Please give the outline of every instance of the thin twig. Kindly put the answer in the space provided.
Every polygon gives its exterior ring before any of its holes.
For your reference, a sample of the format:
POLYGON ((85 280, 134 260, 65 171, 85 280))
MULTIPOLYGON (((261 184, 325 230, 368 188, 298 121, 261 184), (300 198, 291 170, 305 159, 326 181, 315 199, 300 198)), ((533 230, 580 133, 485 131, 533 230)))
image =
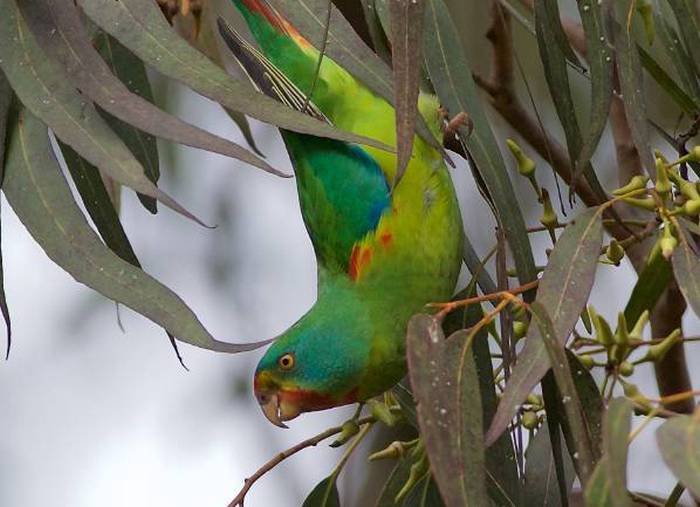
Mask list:
MULTIPOLYGON (((341 432, 343 426, 337 426, 326 430, 320 433, 315 436, 298 443, 286 450, 281 452, 269 460, 263 465, 252 475, 244 481, 244 485, 237 495, 227 507, 233 507, 242 506, 246 495, 254 483, 264 475, 285 460, 300 451, 304 449, 318 445, 321 442, 341 432)), ((361 426, 373 423, 377 420, 374 417, 370 416, 359 420, 357 424, 361 426)))

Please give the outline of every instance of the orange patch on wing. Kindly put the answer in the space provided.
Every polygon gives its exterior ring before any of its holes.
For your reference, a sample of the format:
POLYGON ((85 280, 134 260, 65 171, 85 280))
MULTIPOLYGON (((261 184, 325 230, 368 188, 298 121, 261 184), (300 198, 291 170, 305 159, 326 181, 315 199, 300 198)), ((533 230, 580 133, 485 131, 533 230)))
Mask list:
POLYGON ((300 45, 306 47, 311 47, 310 43, 298 32, 298 30, 285 19, 265 0, 242 0, 243 2, 250 11, 259 13, 261 15, 273 26, 289 36, 293 39, 300 45))
POLYGON ((349 276, 353 281, 357 281, 361 273, 362 269, 367 267, 370 263, 372 259, 372 254, 371 247, 366 246, 362 247, 355 245, 353 248, 350 259, 349 268, 349 276))

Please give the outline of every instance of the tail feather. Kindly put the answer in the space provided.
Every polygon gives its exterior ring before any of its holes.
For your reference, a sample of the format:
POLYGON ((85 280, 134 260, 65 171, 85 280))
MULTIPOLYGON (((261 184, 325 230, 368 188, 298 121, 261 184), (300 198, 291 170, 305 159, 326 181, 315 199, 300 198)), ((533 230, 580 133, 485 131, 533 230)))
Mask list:
MULTIPOLYGON (((322 121, 330 123, 326 117, 290 79, 262 54, 221 18, 217 18, 217 22, 220 34, 244 71, 257 90, 280 101, 291 108, 305 113, 322 121)), ((261 5, 264 0, 241 0, 243 1, 261 5)))

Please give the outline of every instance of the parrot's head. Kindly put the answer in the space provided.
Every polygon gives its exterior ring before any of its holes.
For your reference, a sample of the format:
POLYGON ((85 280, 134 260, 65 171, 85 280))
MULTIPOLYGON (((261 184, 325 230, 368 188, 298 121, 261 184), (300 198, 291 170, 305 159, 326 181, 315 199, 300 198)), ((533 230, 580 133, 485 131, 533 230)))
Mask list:
POLYGON ((294 418, 302 413, 358 402, 360 380, 367 369, 370 351, 367 342, 358 331, 356 322, 343 326, 341 322, 320 318, 312 311, 274 342, 261 359, 255 372, 254 383, 255 396, 265 416, 274 424, 281 427, 286 427, 283 422, 294 418))

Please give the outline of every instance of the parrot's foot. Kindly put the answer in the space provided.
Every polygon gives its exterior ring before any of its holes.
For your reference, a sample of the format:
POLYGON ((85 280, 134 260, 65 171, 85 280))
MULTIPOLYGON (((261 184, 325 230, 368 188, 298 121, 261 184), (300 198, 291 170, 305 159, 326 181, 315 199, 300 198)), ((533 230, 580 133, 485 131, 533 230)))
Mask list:
POLYGON ((362 409, 364 406, 364 402, 359 402, 356 410, 352 418, 342 424, 342 429, 339 435, 330 445, 330 447, 338 447, 344 444, 359 432, 360 428, 359 421, 362 409))

